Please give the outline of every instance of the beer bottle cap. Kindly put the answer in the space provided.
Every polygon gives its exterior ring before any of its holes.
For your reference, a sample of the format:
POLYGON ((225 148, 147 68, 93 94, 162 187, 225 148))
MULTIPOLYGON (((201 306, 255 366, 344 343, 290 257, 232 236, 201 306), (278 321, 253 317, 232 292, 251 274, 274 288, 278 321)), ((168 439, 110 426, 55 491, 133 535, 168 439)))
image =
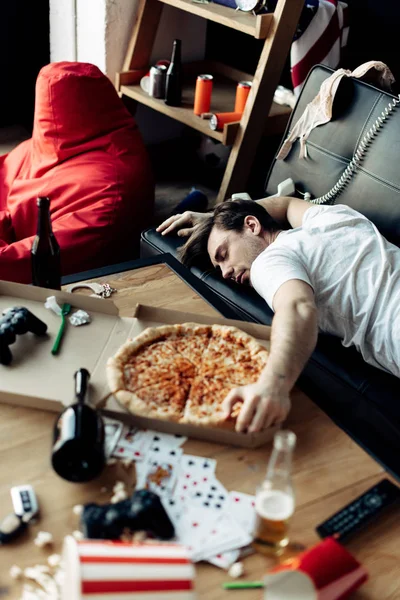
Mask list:
POLYGON ((37 206, 40 207, 46 207, 48 208, 50 204, 50 199, 47 197, 38 197, 37 200, 37 206))

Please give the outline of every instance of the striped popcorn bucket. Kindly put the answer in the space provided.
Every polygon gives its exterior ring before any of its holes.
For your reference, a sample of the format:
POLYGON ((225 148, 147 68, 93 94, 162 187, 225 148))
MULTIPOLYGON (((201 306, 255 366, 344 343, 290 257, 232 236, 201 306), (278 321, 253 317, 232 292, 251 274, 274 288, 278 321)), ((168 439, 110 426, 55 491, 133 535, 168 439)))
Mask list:
POLYGON ((65 571, 64 581, 62 589, 62 600, 172 600, 192 600, 196 598, 194 588, 195 570, 185 547, 174 543, 132 543, 103 540, 78 540, 68 535, 64 540, 63 553, 63 560, 65 571))

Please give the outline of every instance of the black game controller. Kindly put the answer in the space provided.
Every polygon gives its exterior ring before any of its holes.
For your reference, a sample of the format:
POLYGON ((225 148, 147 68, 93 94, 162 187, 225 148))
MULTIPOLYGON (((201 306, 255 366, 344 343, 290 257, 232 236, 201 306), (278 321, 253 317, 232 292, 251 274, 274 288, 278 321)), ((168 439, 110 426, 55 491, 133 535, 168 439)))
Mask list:
POLYGON ((160 539, 171 539, 174 535, 174 528, 157 494, 147 490, 140 490, 134 492, 131 498, 118 503, 101 506, 93 503, 85 505, 82 513, 81 520, 84 536, 93 539, 119 539, 123 532, 127 530, 131 532, 144 531, 160 539))
POLYGON ((8 346, 12 344, 16 341, 16 335, 26 334, 28 331, 40 336, 45 334, 47 330, 47 325, 30 312, 26 307, 14 307, 3 314, 0 320, 0 364, 9 365, 12 361, 12 354, 8 346))

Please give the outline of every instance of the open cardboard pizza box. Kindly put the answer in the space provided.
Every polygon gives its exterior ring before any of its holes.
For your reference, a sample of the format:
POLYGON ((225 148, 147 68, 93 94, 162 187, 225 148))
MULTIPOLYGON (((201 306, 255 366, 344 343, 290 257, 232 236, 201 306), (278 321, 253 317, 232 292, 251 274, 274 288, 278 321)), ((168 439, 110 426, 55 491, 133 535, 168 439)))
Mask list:
MULTIPOLYGON (((0 314, 5 309, 16 306, 24 306, 48 325, 48 334, 41 338, 30 333, 18 336, 16 342, 10 346, 14 361, 8 366, 0 365, 0 402, 58 412, 74 401, 74 374, 77 369, 84 367, 91 373, 90 399, 94 405, 100 402, 109 394, 105 371, 106 362, 128 338, 136 337, 145 327, 188 322, 207 324, 224 324, 236 326, 257 338, 267 348, 270 332, 269 327, 250 323, 138 305, 132 308, 132 317, 122 317, 113 301, 7 282, 0 281, 0 314), (74 309, 83 309, 90 314, 92 321, 89 325, 75 327, 68 323, 59 355, 53 356, 51 350, 62 319, 44 306, 45 299, 51 295, 55 295, 59 305, 70 303, 74 309)), ((179 433, 190 437, 246 447, 258 447, 269 441, 277 428, 272 428, 256 434, 242 434, 217 428, 181 424, 136 416, 129 413, 112 397, 107 400, 103 413, 128 423, 169 433, 179 433)))

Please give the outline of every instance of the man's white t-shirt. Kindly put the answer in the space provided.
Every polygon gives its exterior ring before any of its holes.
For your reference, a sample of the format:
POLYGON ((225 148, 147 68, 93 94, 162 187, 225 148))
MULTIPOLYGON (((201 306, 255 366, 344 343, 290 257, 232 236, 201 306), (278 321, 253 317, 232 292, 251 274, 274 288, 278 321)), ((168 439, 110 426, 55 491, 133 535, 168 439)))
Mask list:
POLYGON ((312 206, 304 214, 302 226, 279 234, 276 240, 259 255, 252 264, 250 275, 253 287, 267 302, 271 308, 275 294, 282 284, 291 279, 298 279, 306 282, 313 288, 319 316, 318 323, 320 330, 340 337, 344 346, 354 345, 361 353, 366 362, 400 377, 400 249, 386 240, 368 219, 356 211, 344 205, 329 206, 312 206))

